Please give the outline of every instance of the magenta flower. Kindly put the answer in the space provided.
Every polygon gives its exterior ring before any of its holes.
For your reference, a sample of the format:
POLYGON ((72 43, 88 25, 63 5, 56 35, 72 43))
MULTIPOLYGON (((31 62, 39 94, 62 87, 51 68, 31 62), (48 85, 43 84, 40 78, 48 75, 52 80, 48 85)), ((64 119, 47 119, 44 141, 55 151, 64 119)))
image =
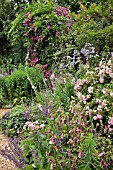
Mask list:
POLYGON ((32 66, 36 65, 37 61, 38 63, 38 58, 35 59, 30 61, 30 66, 32 66))
POLYGON ((52 27, 49 25, 47 25, 47 28, 50 29, 52 27))
POLYGON ((54 144, 54 139, 55 138, 51 137, 50 138, 49 144, 54 144))
POLYGON ((36 40, 38 40, 39 36, 38 38, 38 34, 36 37, 36 40))
POLYGON ((60 33, 56 32, 56 36, 57 35, 60 33))

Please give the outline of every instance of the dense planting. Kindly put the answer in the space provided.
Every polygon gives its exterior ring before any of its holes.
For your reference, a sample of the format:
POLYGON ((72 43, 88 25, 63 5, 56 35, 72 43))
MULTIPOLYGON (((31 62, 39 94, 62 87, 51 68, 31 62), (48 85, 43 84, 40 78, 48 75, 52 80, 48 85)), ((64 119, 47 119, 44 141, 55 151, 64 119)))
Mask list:
POLYGON ((95 1, 96 3, 85 1, 83 3, 76 0, 70 2, 59 0, 57 4, 52 1, 30 1, 20 8, 20 2, 17 3, 18 8, 16 18, 12 23, 8 36, 11 41, 10 47, 12 56, 10 61, 3 62, 0 71, 0 107, 12 107, 11 112, 4 115, 0 120, 2 132, 9 137, 9 148, 2 149, 0 152, 5 158, 12 160, 17 168, 27 170, 83 170, 113 170, 113 62, 112 21, 113 9, 111 1, 103 2, 99 1, 95 1))

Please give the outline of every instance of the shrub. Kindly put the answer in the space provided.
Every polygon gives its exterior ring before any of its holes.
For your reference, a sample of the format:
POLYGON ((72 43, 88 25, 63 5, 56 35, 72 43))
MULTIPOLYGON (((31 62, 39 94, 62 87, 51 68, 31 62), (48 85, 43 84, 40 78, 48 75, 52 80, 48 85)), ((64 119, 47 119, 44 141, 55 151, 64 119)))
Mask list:
POLYGON ((39 68, 37 67, 28 67, 28 66, 24 68, 20 67, 17 69, 15 69, 11 75, 1 77, 0 88, 1 86, 1 100, 8 104, 15 104, 21 102, 22 102, 23 99, 28 102, 30 100, 31 100, 33 99, 31 98, 36 96, 36 94, 33 88, 34 86, 35 85, 38 92, 41 90, 39 89, 44 87, 43 82, 43 76, 39 68), (4 101, 6 100, 7 102, 4 101), (31 82, 32 80, 32 84, 31 82))

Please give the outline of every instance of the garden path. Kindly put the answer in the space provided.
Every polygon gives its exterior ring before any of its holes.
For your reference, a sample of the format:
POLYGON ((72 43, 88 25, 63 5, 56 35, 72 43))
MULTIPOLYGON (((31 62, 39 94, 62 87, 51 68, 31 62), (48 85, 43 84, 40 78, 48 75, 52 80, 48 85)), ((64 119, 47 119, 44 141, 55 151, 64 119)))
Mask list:
MULTIPOLYGON (((14 166, 13 162, 10 161, 6 159, 1 155, 0 156, 0 170, 16 170, 16 168, 14 166)), ((8 146, 8 142, 7 137, 3 134, 2 133, 0 130, 0 151, 2 149, 6 146, 8 146)), ((11 110, 12 109, 0 109, 0 118, 7 112, 11 110)))

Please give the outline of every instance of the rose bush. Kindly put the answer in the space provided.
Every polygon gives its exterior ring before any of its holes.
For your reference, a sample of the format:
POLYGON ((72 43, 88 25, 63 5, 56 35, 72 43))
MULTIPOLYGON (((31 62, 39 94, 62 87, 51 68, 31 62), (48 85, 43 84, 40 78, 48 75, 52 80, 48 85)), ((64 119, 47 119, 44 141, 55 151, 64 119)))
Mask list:
MULTIPOLYGON (((74 93, 71 97, 69 107, 62 105, 62 101, 58 97, 54 95, 54 101, 49 99, 48 107, 46 108, 48 111, 46 115, 40 115, 37 121, 33 122, 26 122, 24 129, 28 130, 28 137, 21 145, 25 152, 25 156, 30 155, 31 157, 32 163, 29 162, 27 166, 32 166, 36 168, 40 168, 44 169, 46 167, 49 169, 74 169, 72 168, 81 169, 112 169, 112 165, 113 159, 112 155, 113 151, 112 148, 113 140, 112 142, 113 128, 113 68, 113 64, 112 60, 104 61, 103 59, 96 68, 92 68, 87 65, 81 66, 76 75, 77 76, 72 78, 72 83, 74 86, 74 93), (100 81, 101 77, 104 80, 100 81)), ((65 77, 61 76, 63 77, 59 79, 65 80, 65 77)), ((58 77, 55 78, 58 80, 58 77)), ((53 79, 50 80, 53 81, 53 79)))

